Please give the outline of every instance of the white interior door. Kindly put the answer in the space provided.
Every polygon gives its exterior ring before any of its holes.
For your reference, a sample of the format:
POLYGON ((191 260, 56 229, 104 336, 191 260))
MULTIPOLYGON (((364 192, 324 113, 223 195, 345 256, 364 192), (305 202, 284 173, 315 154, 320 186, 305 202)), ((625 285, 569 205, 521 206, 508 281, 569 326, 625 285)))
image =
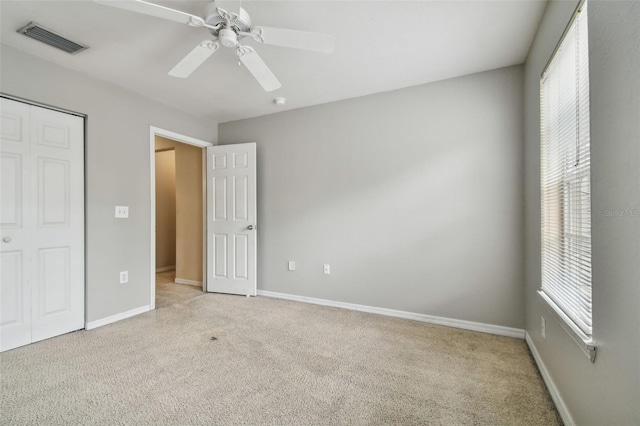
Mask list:
POLYGON ((2 156, 1 262, 2 274, 0 309, 0 349, 5 350, 79 329, 84 326, 84 121, 79 117, 2 98, 0 108, 2 119, 2 135, 0 152, 2 156))
POLYGON ((256 162, 256 143, 250 143, 207 147, 207 291, 225 293, 256 296, 257 287, 256 273, 257 247, 256 162))
POLYGON ((1 125, 0 130, 0 175, 1 180, 0 235, 0 266, 1 270, 0 295, 0 350, 5 350, 31 343, 31 295, 29 259, 31 255, 30 248, 30 232, 31 224, 29 215, 31 198, 30 171, 30 132, 29 121, 30 109, 28 105, 0 98, 1 125))

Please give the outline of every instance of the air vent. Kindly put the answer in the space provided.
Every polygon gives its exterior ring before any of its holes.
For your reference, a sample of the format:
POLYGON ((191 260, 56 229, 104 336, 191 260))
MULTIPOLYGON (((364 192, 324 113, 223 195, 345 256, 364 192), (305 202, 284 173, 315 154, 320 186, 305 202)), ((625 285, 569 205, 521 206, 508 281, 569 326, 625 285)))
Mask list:
POLYGON ((44 43, 57 48, 71 54, 73 54, 86 49, 89 47, 78 43, 77 43, 65 38, 54 32, 34 22, 32 22, 18 30, 18 32, 44 43))

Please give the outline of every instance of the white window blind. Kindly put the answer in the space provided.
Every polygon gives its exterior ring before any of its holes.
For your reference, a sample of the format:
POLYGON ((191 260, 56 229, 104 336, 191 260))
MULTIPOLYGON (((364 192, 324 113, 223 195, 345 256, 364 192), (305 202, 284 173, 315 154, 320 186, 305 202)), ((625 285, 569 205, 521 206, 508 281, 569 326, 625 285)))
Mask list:
POLYGON ((541 194, 542 216, 542 291, 589 338, 592 332, 592 307, 590 165, 589 71, 588 62, 587 6, 586 1, 578 10, 541 78, 541 194))

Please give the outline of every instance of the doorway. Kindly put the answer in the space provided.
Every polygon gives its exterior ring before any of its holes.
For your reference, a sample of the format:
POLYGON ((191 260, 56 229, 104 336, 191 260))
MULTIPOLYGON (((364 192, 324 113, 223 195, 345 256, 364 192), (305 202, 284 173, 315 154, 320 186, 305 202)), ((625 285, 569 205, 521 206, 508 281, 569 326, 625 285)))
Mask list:
POLYGON ((204 148, 212 144, 160 129, 151 127, 151 217, 152 226, 151 263, 151 283, 150 304, 152 309, 162 306, 183 301, 200 294, 206 289, 206 246, 205 205, 204 164, 206 157, 204 148))
POLYGON ((156 307, 176 303, 199 294, 203 291, 203 212, 202 152, 203 148, 178 142, 157 135, 155 139, 156 173, 156 307))

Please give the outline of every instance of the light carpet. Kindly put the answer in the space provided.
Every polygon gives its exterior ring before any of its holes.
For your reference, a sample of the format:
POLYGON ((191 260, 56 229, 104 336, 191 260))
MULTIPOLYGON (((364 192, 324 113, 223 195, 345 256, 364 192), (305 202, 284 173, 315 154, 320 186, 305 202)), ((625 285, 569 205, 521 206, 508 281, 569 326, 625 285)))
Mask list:
POLYGON ((75 332, 0 354, 1 391, 0 422, 13 425, 127 424, 182 425, 194 424, 349 425, 555 425, 561 422, 523 340, 472 332, 391 317, 261 297, 252 298, 204 293, 95 330, 75 332))
POLYGON ((175 270, 158 273, 156 275, 156 308, 163 307, 163 306, 182 302, 188 299, 202 294, 202 287, 183 284, 175 284, 176 272, 175 270))

